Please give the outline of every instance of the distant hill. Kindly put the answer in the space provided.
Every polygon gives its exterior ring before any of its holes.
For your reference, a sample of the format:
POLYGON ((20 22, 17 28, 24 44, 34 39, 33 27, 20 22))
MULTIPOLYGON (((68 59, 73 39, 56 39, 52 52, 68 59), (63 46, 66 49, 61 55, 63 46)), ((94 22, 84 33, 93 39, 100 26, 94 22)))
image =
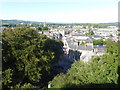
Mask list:
POLYGON ((8 23, 17 24, 21 23, 28 24, 39 24, 43 22, 31 21, 18 20, 1 20, 2 23, 8 23))
MULTIPOLYGON (((33 21, 29 21, 21 20, 0 20, 1 21, 3 22, 1 23, 7 23, 11 24, 9 23, 13 24, 17 24, 21 23, 28 24, 39 24, 44 22, 33 21)), ((97 24, 110 25, 118 25, 118 22, 114 22, 106 23, 60 23, 56 22, 58 23, 53 22, 55 23, 49 22, 46 23, 51 24, 97 24)))

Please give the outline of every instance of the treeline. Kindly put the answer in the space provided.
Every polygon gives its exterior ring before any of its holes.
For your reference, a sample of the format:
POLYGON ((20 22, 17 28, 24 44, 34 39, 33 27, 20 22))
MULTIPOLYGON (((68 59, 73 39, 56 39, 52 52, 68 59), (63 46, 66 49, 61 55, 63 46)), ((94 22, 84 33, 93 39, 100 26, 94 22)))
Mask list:
POLYGON ((119 48, 120 50, 119 42, 116 42, 109 40, 106 43, 106 54, 105 54, 102 56, 94 56, 91 61, 87 62, 79 61, 75 61, 72 65, 71 67, 66 74, 64 74, 62 73, 56 76, 55 76, 53 80, 48 83, 51 84, 51 88, 117 88, 119 87, 120 79, 119 77, 120 73, 120 53, 119 48))
POLYGON ((2 87, 3 89, 8 88, 35 88, 40 87, 43 83, 48 81, 49 79, 50 78, 46 76, 49 76, 50 72, 53 67, 53 64, 57 62, 61 54, 63 53, 62 48, 63 44, 61 41, 53 39, 51 39, 44 35, 39 35, 36 30, 32 29, 28 27, 19 27, 13 29, 9 28, 3 31, 2 36, 2 87))
MULTIPOLYGON (((48 26, 52 26, 54 28, 58 28, 60 26, 65 26, 65 28, 72 28, 72 26, 77 25, 83 25, 83 28, 86 28, 87 25, 89 28, 92 26, 95 28, 108 28, 108 26, 118 26, 118 23, 116 22, 114 23, 47 23, 48 26)), ((43 23, 45 22, 39 22, 35 21, 37 22, 33 21, 29 21, 17 20, 1 20, 3 28, 4 27, 22 27, 27 26, 36 27, 40 27, 38 26, 42 27, 41 26, 43 27, 43 23)))
POLYGON ((19 27, 33 27, 37 30, 42 31, 48 31, 49 30, 48 26, 44 26, 43 24, 21 24, 17 23, 19 24, 10 23, 4 24, 6 23, 2 23, 2 27, 5 27, 9 28, 14 27, 14 28, 19 27))

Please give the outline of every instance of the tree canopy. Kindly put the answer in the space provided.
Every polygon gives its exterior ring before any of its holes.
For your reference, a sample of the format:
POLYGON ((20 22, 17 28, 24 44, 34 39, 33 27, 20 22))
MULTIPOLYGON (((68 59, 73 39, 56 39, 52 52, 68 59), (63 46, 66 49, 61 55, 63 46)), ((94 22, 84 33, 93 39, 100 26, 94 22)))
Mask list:
POLYGON ((106 44, 106 41, 102 40, 104 39, 99 39, 97 40, 93 40, 93 45, 95 45, 102 46, 106 44))
POLYGON ((89 28, 88 32, 85 33, 86 36, 93 35, 94 35, 94 32, 90 29, 89 28))
POLYGON ((49 27, 44 27, 42 28, 43 32, 45 29, 47 32, 48 28, 49 27))
POLYGON ((51 39, 44 35, 39 35, 36 30, 32 29, 28 27, 18 27, 20 28, 16 28, 12 29, 10 28, 4 31, 2 37, 3 37, 2 42, 3 42, 2 45, 3 50, 2 51, 2 71, 3 69, 2 78, 3 88, 19 87, 25 87, 25 85, 30 86, 31 86, 37 83, 41 83, 41 79, 45 76, 42 75, 48 74, 52 68, 52 64, 58 60, 60 55, 61 55, 62 51, 61 52, 62 46, 62 42, 55 40, 51 39), (48 44, 50 44, 50 47, 48 47, 48 44))
POLYGON ((118 42, 113 42, 115 41, 108 40, 106 46, 107 47, 106 50, 107 53, 102 56, 94 56, 90 62, 76 61, 73 63, 71 67, 66 74, 61 74, 56 76, 53 80, 48 83, 50 83, 52 84, 52 88, 94 88, 92 87, 98 88, 100 87, 105 88, 117 88, 119 83, 118 80, 119 76, 118 69, 118 65, 120 66, 118 62, 120 62, 119 55, 118 51, 119 52, 118 48, 119 44, 118 42))

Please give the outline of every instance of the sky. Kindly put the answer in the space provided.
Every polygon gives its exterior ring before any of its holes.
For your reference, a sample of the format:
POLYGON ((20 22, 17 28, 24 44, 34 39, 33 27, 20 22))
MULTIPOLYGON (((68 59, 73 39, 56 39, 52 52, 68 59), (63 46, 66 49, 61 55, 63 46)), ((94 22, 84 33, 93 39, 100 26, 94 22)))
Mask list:
POLYGON ((58 22, 69 23, 100 23, 117 22, 118 20, 118 4, 119 0, 0 0, 0 19, 8 20, 12 19, 25 20, 32 21, 36 21, 45 22, 43 21, 49 22, 60 23, 58 22))

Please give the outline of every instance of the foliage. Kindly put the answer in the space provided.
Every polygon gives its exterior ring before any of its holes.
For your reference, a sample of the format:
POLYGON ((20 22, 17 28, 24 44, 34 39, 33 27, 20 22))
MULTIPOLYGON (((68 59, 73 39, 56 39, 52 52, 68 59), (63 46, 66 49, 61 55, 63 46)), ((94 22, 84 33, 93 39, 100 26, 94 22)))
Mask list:
POLYGON ((80 29, 77 29, 79 30, 75 30, 78 32, 80 32, 80 29))
POLYGON ((42 31, 42 28, 41 27, 37 27, 38 30, 41 31, 42 31))
POLYGON ((92 35, 94 35, 94 32, 91 30, 90 30, 84 34, 87 36, 92 35))
POLYGON ((31 88, 37 88, 29 83, 25 83, 22 87, 21 85, 21 88, 28 88, 26 89, 31 88))
MULTIPOLYGON (((106 52, 112 55, 117 55, 118 55, 119 49, 119 41, 117 42, 113 41, 110 39, 109 38, 106 42, 106 52)), ((115 57, 117 58, 118 56, 115 57)))
POLYGON ((109 41, 107 43, 107 53, 102 56, 98 57, 99 56, 94 56, 91 61, 87 63, 82 61, 75 61, 72 66, 68 71, 67 74, 61 74, 57 76, 51 81, 49 82, 54 86, 51 88, 61 88, 78 87, 76 88, 81 87, 91 87, 95 85, 95 87, 106 87, 107 84, 107 88, 112 87, 117 87, 118 81, 118 63, 119 59, 118 56, 119 58, 118 51, 118 44, 117 42, 109 41), (113 44, 110 44, 111 43, 113 44))
POLYGON ((36 30, 26 27, 19 27, 21 28, 9 29, 5 30, 3 33, 3 43, 2 57, 3 62, 2 60, 3 79, 2 77, 3 88, 6 87, 14 87, 17 85, 23 86, 26 83, 34 84, 41 83, 40 81, 43 77, 49 73, 52 68, 52 64, 58 60, 59 58, 58 56, 54 56, 58 54, 60 57, 61 53, 60 49, 61 51, 62 46, 61 42, 54 40, 53 40, 49 38, 44 35, 39 35, 36 30), (48 42, 52 42, 50 48, 48 48, 47 44, 48 42), (54 46, 57 44, 57 45, 55 48, 54 46))
POLYGON ((120 33, 116 34, 119 36, 120 36, 120 33))
POLYGON ((97 40, 93 40, 93 45, 97 45, 102 46, 106 44, 106 41, 102 40, 104 39, 99 39, 97 40))
POLYGON ((81 45, 85 45, 85 42, 82 41, 81 45))
POLYGON ((110 33, 110 37, 113 37, 112 33, 111 35, 110 33))
POLYGON ((48 30, 48 27, 43 27, 42 30, 45 31, 43 30, 48 30))
POLYGON ((8 69, 3 72, 2 81, 3 81, 5 85, 11 83, 12 82, 12 78, 13 70, 12 69, 8 69))
MULTIPOLYGON (((68 84, 75 83, 74 77, 72 77, 67 74, 66 75, 62 73, 60 74, 53 78, 55 79, 53 80, 48 83, 52 83, 52 88, 62 88, 64 85, 68 84)), ((70 87, 68 86, 70 85, 66 86, 64 87, 70 87)))
POLYGON ((90 31, 90 35, 94 35, 94 32, 92 31, 90 31))
POLYGON ((63 55, 62 48, 63 44, 62 41, 53 39, 47 39, 46 43, 45 43, 43 48, 45 48, 43 49, 47 51, 48 50, 54 52, 55 57, 56 61, 60 56, 62 53, 63 55), (54 48, 53 49, 53 47, 54 47, 54 48), (58 50, 58 48, 59 48, 59 49, 58 50))

